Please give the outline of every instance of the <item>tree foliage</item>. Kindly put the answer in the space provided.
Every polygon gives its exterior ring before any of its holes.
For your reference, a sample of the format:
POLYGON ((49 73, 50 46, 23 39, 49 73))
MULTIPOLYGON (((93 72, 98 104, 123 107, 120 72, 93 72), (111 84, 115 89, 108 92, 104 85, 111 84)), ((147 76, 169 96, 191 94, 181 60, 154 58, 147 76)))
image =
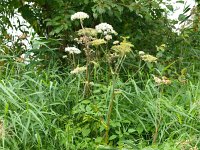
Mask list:
MULTIPOLYGON (((126 35, 130 36, 132 42, 136 44, 136 49, 143 50, 151 51, 155 50, 155 45, 161 45, 162 43, 166 43, 169 38, 171 38, 172 31, 170 25, 170 23, 166 16, 166 9, 161 8, 161 4, 165 4, 161 1, 156 1, 142 0, 138 1, 132 0, 121 0, 117 1, 113 0, 53 0, 50 1, 46 0, 3 0, 1 2, 2 10, 6 15, 5 19, 13 15, 16 11, 20 13, 31 25, 38 34, 42 36, 66 39, 71 35, 71 31, 75 30, 70 20, 70 17, 72 13, 80 11, 84 11, 92 16, 86 25, 94 26, 100 22, 107 22, 112 25, 117 31, 120 35, 126 35)), ((172 9, 170 5, 166 7, 172 9)), ((8 24, 10 22, 5 22, 8 24)))

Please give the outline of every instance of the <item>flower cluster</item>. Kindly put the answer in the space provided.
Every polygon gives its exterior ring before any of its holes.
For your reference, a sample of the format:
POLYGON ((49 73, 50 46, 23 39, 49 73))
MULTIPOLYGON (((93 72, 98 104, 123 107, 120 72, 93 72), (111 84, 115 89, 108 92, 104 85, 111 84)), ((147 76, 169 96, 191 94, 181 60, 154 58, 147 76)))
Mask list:
POLYGON ((78 38, 75 38, 74 41, 75 41, 79 44, 84 44, 82 45, 86 44, 91 41, 95 39, 96 38, 94 38, 90 36, 91 37, 86 36, 82 36, 78 38))
POLYGON ((119 41, 115 41, 114 40, 113 45, 115 45, 119 44, 119 41))
POLYGON ((115 45, 110 48, 115 51, 115 52, 121 56, 125 56, 127 53, 131 52, 133 46, 134 48, 134 45, 129 42, 125 41, 121 42, 119 45, 115 45))
POLYGON ((27 53, 27 54, 24 53, 20 56, 21 57, 17 59, 17 61, 22 62, 27 65, 30 64, 31 59, 35 58, 34 57, 34 53, 32 52, 31 53, 27 53))
POLYGON ((79 37, 74 39, 74 41, 75 41, 79 44, 86 44, 95 39, 96 39, 97 34, 98 34, 96 30, 92 28, 84 28, 79 30, 78 29, 77 33, 79 37))
POLYGON ((71 16, 71 19, 72 21, 78 19, 83 20, 90 17, 89 16, 87 13, 82 12, 78 12, 74 14, 71 16))
POLYGON ((93 46, 97 46, 108 43, 103 39, 96 39, 90 42, 89 43, 93 46))
POLYGON ((146 54, 145 53, 144 51, 139 51, 139 55, 141 56, 146 54))
POLYGON ((151 55, 147 54, 142 54, 141 57, 141 59, 145 61, 150 63, 153 62, 157 62, 157 58, 151 55))
POLYGON ((162 78, 155 77, 154 75, 154 80, 158 85, 165 84, 163 85, 167 85, 171 84, 171 79, 170 81, 167 77, 163 76, 162 78))
POLYGON ((108 62, 111 64, 116 62, 117 58, 119 58, 119 55, 116 53, 112 53, 108 55, 107 56, 108 62))
POLYGON ((84 67, 77 67, 72 71, 69 73, 74 74, 79 74, 83 72, 88 68, 84 67))
POLYGON ((105 38, 107 41, 111 40, 112 39, 112 35, 106 35, 105 38))
POLYGON ((86 28, 78 30, 78 32, 77 32, 79 36, 86 36, 91 37, 89 36, 93 37, 96 37, 97 35, 97 31, 95 29, 91 28, 86 28))
POLYGON ((78 48, 74 47, 66 47, 65 50, 65 52, 69 52, 71 54, 80 54, 81 52, 78 48))
POLYGON ((103 33, 104 35, 111 34, 116 34, 116 32, 110 24, 104 23, 100 23, 100 24, 95 26, 95 30, 96 29, 98 33, 103 33))

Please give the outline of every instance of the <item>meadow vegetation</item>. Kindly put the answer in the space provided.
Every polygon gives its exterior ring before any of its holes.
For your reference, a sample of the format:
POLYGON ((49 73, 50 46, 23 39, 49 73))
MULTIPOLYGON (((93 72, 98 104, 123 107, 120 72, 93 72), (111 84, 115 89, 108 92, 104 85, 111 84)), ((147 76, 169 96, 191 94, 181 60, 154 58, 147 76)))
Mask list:
POLYGON ((179 23, 186 25, 176 32, 174 26, 178 22, 167 18, 167 14, 173 11, 173 6, 168 3, 155 0, 151 1, 147 0, 121 0, 117 1, 111 0, 67 0, 54 0, 50 1, 40 0, 26 0, 22 1, 10 0, 2 0, 0 4, 1 15, 0 36, 0 127, 0 149, 7 150, 110 150, 198 150, 200 146, 200 46, 199 8, 198 1, 195 8, 185 7, 184 13, 179 16, 179 23), (28 31, 22 30, 22 35, 16 38, 6 32, 8 27, 16 27, 8 20, 18 11, 35 31, 32 35, 28 31), (23 45, 23 40, 27 40, 27 36, 31 36, 30 49, 23 45), (167 7, 161 7, 161 4, 167 7), (190 15, 186 14, 191 11, 190 15))

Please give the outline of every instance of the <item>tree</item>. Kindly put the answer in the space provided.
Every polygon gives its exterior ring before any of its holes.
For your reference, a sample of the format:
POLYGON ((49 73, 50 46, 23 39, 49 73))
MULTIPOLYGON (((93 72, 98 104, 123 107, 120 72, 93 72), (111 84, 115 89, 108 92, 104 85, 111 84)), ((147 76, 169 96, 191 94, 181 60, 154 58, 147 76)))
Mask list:
POLYGON ((170 5, 166 5, 163 1, 161 0, 157 1, 153 0, 142 0, 138 1, 132 0, 85 0, 50 0, 2 0, 0 4, 0 9, 3 15, 2 25, 3 24, 11 25, 8 20, 9 17, 13 16, 13 14, 17 12, 21 14, 26 21, 29 22, 36 32, 41 36, 49 37, 54 38, 60 38, 64 39, 63 44, 65 46, 66 41, 75 29, 70 20, 70 17, 73 12, 83 11, 93 16, 86 24, 94 26, 100 22, 107 22, 113 25, 114 27, 120 35, 130 36, 131 40, 135 45, 135 49, 150 51, 155 50, 155 45, 160 45, 167 42, 170 37, 172 33, 170 22, 167 18, 165 9, 161 8, 161 3, 167 6, 167 8, 171 10, 174 8, 170 5))

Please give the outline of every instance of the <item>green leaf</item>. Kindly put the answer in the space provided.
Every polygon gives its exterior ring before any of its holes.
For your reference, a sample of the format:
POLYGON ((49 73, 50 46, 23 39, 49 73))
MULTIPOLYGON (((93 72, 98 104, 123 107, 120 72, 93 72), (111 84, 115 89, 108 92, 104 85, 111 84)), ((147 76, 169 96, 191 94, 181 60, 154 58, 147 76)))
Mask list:
POLYGON ((87 104, 91 103, 91 101, 89 100, 84 100, 80 103, 87 104))
POLYGON ((166 6, 170 11, 174 11, 174 9, 172 5, 166 5, 166 6))
POLYGON ((128 129, 128 133, 132 133, 136 131, 135 129, 128 129))
POLYGON ((89 3, 89 0, 84 0, 84 3, 87 4, 89 3))
POLYGON ((91 131, 90 129, 83 129, 82 132, 83 137, 85 137, 89 135, 91 131))
POLYGON ((113 135, 111 136, 110 136, 109 140, 113 140, 118 137, 116 136, 118 135, 113 135))
POLYGON ((185 20, 187 16, 183 14, 180 14, 178 18, 179 21, 184 21, 185 20))
POLYGON ((121 126, 120 122, 111 121, 110 125, 113 127, 121 127, 121 126))
POLYGON ((98 137, 95 139, 95 143, 102 143, 100 142, 104 139, 102 137, 98 137))
POLYGON ((137 131, 140 135, 143 131, 144 130, 142 126, 140 125, 138 125, 137 130, 137 131))
POLYGON ((184 1, 180 0, 175 2, 178 3, 184 4, 184 1))
POLYGON ((118 150, 118 149, 105 145, 99 145, 97 148, 97 150, 118 150))

